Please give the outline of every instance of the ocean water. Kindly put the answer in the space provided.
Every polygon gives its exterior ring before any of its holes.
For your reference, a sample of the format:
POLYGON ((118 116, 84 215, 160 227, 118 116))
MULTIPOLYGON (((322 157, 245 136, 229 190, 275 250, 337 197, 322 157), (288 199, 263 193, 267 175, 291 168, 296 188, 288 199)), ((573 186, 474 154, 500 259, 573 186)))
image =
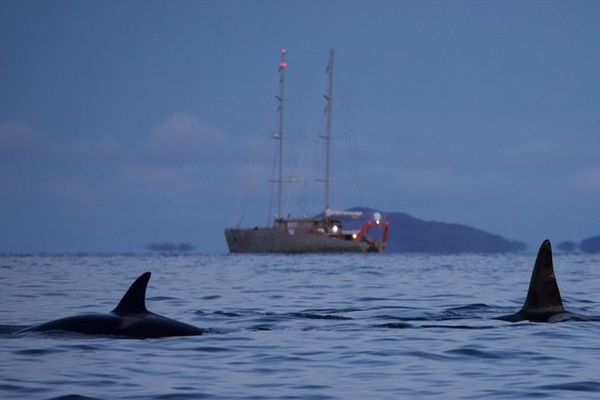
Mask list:
MULTIPOLYGON (((535 255, 391 255, 295 256, 184 255, 180 256, 138 255, 40 255, 0 257, 0 399, 314 399, 485 398, 600 398, 600 322, 512 323, 497 320, 493 317, 519 310, 525 297, 535 255), (61 317, 83 313, 111 311, 137 275, 147 270, 153 273, 146 296, 149 310, 209 330, 204 336, 140 340, 67 334, 18 333, 21 328, 61 317)), ((600 316, 600 257, 588 255, 555 255, 555 269, 567 310, 600 316)))

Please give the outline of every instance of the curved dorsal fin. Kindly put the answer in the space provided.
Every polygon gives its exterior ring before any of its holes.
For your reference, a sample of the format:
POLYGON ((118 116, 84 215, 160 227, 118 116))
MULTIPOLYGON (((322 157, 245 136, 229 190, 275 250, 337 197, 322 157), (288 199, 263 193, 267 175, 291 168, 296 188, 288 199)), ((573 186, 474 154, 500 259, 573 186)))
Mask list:
POLYGON ((526 312, 545 312, 560 313, 565 312, 556 278, 554 272, 551 244, 549 240, 545 240, 542 244, 539 250, 534 267, 526 300, 522 310, 526 312))
POLYGON ((147 313, 148 311, 145 305, 145 298, 146 290, 151 274, 150 272, 145 272, 137 278, 127 291, 117 306, 112 312, 119 314, 132 314, 147 313))

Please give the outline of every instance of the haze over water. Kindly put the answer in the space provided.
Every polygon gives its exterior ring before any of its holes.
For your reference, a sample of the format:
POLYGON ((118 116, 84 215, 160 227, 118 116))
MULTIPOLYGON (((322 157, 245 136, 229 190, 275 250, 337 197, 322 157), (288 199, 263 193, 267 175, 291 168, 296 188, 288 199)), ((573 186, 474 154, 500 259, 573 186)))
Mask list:
MULTIPOLYGON (((186 256, 122 255, 40 256, 0 257, 0 353, 0 397, 4 399, 53 399, 62 398, 127 399, 207 398, 212 399, 259 399, 308 398, 312 399, 485 398, 597 398, 600 394, 600 351, 598 345, 599 322, 569 322, 556 324, 508 323, 490 318, 518 310, 525 297, 534 260, 533 255, 439 255, 274 256, 190 255, 186 256), (152 271, 146 302, 151 311, 211 330, 205 336, 148 340, 132 340, 74 335, 16 334, 18 328, 73 314, 111 311, 132 281, 143 271, 152 271)), ((584 314, 600 315, 597 293, 600 259, 597 255, 555 255, 555 269, 567 309, 584 314)))

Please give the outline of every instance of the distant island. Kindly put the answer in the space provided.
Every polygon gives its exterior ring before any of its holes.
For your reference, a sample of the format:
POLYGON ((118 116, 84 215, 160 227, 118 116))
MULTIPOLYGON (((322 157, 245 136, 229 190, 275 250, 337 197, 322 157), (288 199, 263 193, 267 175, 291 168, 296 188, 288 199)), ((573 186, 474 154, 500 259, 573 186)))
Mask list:
MULTIPOLYGON (((523 251, 527 249, 527 244, 514 240, 509 240, 499 235, 490 233, 465 225, 450 223, 422 220, 405 213, 397 212, 382 212, 383 216, 390 222, 390 241, 385 252, 412 253, 416 252, 427 253, 502 253, 523 251)), ((351 211, 362 211, 366 220, 377 210, 361 207, 356 207, 351 211)), ((345 226, 359 227, 364 221, 344 221, 345 226)))
POLYGON ((600 253, 600 236, 594 236, 585 239, 578 243, 571 241, 567 241, 559 243, 557 247, 560 251, 565 252, 572 252, 581 251, 587 253, 600 253))
POLYGON ((188 243, 181 243, 179 244, 167 242, 163 242, 159 243, 153 243, 146 246, 146 249, 152 251, 159 253, 169 253, 167 254, 176 253, 186 253, 194 251, 194 246, 188 243))
POLYGON ((579 247, 583 252, 592 253, 600 253, 600 236, 595 236, 583 240, 580 244, 579 247))

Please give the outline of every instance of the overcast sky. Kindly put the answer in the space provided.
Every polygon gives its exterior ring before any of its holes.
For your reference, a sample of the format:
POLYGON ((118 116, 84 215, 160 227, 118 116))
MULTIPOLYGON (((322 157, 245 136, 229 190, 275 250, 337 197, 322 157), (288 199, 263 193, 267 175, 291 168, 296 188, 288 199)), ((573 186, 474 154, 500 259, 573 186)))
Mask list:
POLYGON ((224 227, 268 224, 275 143, 269 136, 276 130, 277 67, 282 47, 288 49, 286 147, 286 175, 299 179, 286 187, 286 212, 301 216, 323 211, 321 176, 323 116, 328 49, 336 49, 334 124, 334 207, 367 206, 384 211, 402 211, 423 219, 462 223, 536 246, 544 239, 577 241, 600 232, 600 1, 202 1, 0 1, 0 252, 63 251, 140 251, 152 241, 189 242, 202 252, 225 253, 224 227))

